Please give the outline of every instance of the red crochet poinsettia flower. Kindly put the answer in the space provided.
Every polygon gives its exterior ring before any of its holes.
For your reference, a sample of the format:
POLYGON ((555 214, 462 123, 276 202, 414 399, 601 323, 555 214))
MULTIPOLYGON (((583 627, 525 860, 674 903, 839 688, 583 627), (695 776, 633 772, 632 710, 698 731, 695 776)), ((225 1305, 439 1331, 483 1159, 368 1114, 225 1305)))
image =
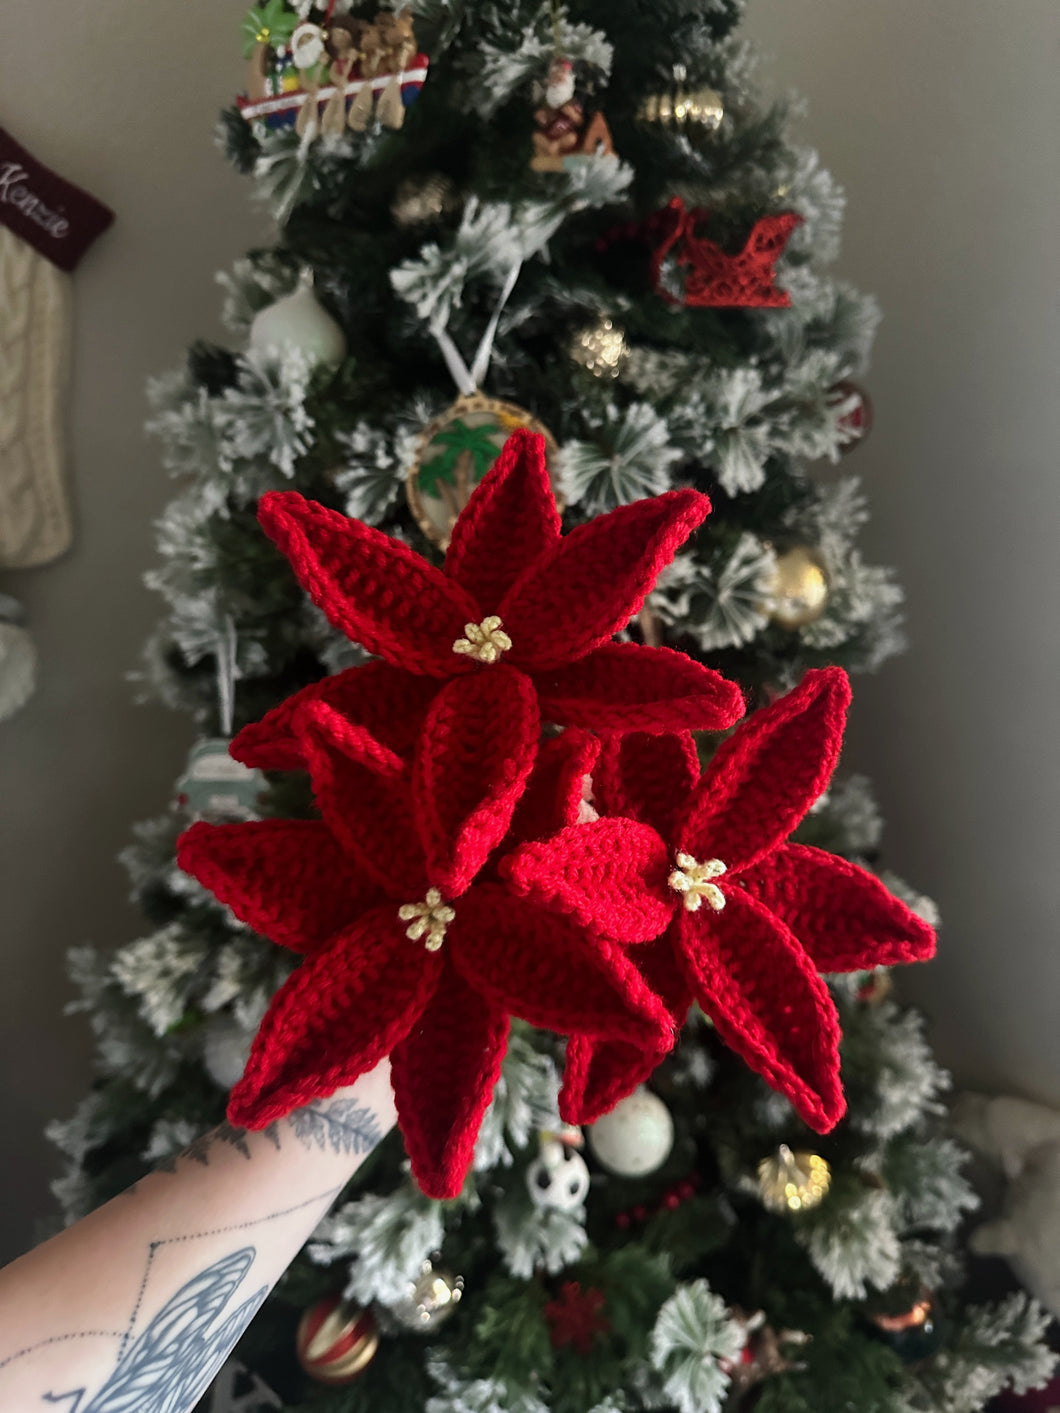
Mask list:
POLYGON ((244 1075, 231 1093, 230 1120, 255 1129, 353 1080, 390 1054, 399 1119, 415 1175, 428 1196, 447 1198, 459 1193, 506 1048, 509 1014, 559 1033, 642 1044, 659 1057, 673 1041, 672 1020, 619 946, 518 897, 483 869, 503 838, 525 839, 540 827, 552 832, 577 818, 584 774, 592 765, 598 743, 575 730, 537 750, 540 727, 536 695, 525 675, 502 665, 482 681, 462 677, 445 686, 431 702, 412 766, 324 702, 308 702, 294 720, 323 820, 194 825, 179 841, 178 862, 255 930, 306 957, 275 997, 258 1031, 244 1075))
POLYGON ((268 493, 259 504, 259 521, 289 559, 299 580, 334 625, 383 661, 335 675, 298 693, 239 734, 231 750, 237 759, 269 770, 304 766, 291 722, 308 700, 325 700, 400 754, 410 748, 427 704, 443 681, 464 676, 483 683, 501 662, 532 680, 544 720, 602 731, 725 729, 744 713, 738 687, 678 651, 609 641, 635 617, 661 570, 711 510, 707 497, 689 488, 642 500, 595 518, 563 537, 547 470, 543 437, 520 430, 509 438, 497 462, 475 490, 455 524, 443 569, 437 568, 399 540, 290 492, 268 493))
MULTIPOLYGON (((697 999, 723 1039, 818 1131, 830 1130, 845 1111, 839 1073, 839 1017, 820 974, 924 960, 934 954, 934 932, 865 870, 820 849, 784 842, 827 786, 838 758, 850 692, 844 672, 831 668, 809 672, 798 688, 755 714, 724 741, 702 775, 691 737, 630 735, 610 743, 593 774, 597 805, 614 817, 564 829, 550 840, 525 844, 502 862, 501 871, 520 895, 627 944, 647 979, 680 1025, 697 999)), ((651 1073, 652 1059, 620 1041, 573 1038, 568 1047, 563 1109, 569 1122, 592 1122, 651 1073)))

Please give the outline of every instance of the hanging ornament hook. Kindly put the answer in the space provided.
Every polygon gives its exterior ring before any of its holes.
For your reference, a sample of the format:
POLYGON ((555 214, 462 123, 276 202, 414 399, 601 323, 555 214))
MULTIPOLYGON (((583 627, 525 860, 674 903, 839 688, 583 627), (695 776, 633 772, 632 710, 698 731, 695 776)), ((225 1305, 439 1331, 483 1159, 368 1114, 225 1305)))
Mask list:
POLYGON ((233 729, 235 683, 237 671, 237 655, 238 639, 235 624, 230 615, 225 615, 220 626, 216 654, 219 726, 221 734, 226 738, 231 737, 233 729))

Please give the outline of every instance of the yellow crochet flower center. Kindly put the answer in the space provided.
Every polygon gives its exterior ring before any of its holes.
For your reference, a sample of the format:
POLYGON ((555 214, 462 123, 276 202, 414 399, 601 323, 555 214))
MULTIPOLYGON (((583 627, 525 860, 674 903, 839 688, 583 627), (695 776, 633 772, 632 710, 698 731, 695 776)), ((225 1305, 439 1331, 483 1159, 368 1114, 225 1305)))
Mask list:
POLYGON ((713 911, 721 911, 725 905, 725 897, 721 890, 712 880, 726 873, 726 864, 717 858, 701 863, 688 854, 678 853, 676 857, 677 867, 669 874, 668 883, 670 888, 681 895, 684 908, 690 912, 697 912, 705 901, 713 911))
POLYGON ((480 624, 465 623, 465 637, 457 639, 453 644, 453 652, 468 656, 487 664, 496 663, 503 653, 511 649, 512 643, 510 638, 503 630, 501 617, 494 615, 484 618, 480 624))
POLYGON ((402 905, 398 911, 399 920, 411 923, 406 930, 407 937, 415 942, 424 939, 425 949, 434 953, 442 947, 448 925, 455 919, 454 909, 443 903, 440 891, 432 887, 427 892, 423 902, 402 905))

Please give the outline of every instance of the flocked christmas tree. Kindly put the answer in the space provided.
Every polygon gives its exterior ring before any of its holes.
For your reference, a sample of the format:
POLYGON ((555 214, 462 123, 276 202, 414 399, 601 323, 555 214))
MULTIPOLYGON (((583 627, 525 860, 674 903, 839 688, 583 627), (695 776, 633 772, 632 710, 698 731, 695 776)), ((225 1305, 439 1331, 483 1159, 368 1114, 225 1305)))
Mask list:
MULTIPOLYGON (((856 541, 867 511, 856 477, 814 474, 852 449, 871 424, 863 377, 878 315, 874 301, 832 277, 844 198, 813 152, 790 145, 784 107, 760 104, 735 0, 579 0, 567 6, 528 0, 421 0, 399 13, 271 0, 246 16, 247 93, 223 118, 225 149, 274 211, 278 237, 222 277, 234 351, 198 343, 182 369, 154 384, 155 428, 181 489, 158 526, 162 565, 150 576, 168 611, 145 655, 145 689, 193 717, 199 736, 172 808, 139 828, 125 858, 148 924, 142 939, 106 955, 80 948, 72 961, 98 1041, 100 1078, 74 1118, 52 1129, 70 1164, 57 1192, 70 1218, 90 1209, 220 1120, 271 997, 295 966, 295 955, 255 932, 175 864, 176 839, 192 819, 311 818, 312 796, 304 771, 241 768, 227 756, 227 738, 298 690, 366 658, 309 598, 255 518, 264 492, 294 489, 440 560, 456 518, 516 427, 541 433, 567 527, 677 486, 708 492, 714 512, 672 562, 623 638, 680 649, 738 682, 759 710, 820 666, 873 670, 901 647, 900 591, 887 570, 863 563, 856 541)), ((395 1133, 324 1222, 246 1334, 237 1355, 287 1407, 371 1413, 607 1413, 758 1408, 766 1413, 973 1413, 1005 1385, 1032 1386, 1049 1372, 1042 1313, 1023 1297, 967 1309, 953 1236, 973 1203, 958 1148, 939 1129, 947 1077, 931 1057, 919 1017, 894 999, 887 970, 838 973, 828 981, 840 1018, 847 1117, 823 1137, 724 1044, 707 1014, 694 1008, 678 1045, 643 1086, 583 1134, 560 1121, 561 1041, 517 1023, 461 1195, 441 1203, 421 1194, 395 1133)), ((840 772, 799 825, 794 839, 875 871, 882 827, 867 780, 840 772)), ((682 854, 670 884, 713 908, 716 874, 682 854)), ((933 905, 889 873, 885 886, 930 924, 933 905)), ((486 621, 464 651, 505 651, 486 621)), ((709 763, 721 734, 696 739, 709 763)))

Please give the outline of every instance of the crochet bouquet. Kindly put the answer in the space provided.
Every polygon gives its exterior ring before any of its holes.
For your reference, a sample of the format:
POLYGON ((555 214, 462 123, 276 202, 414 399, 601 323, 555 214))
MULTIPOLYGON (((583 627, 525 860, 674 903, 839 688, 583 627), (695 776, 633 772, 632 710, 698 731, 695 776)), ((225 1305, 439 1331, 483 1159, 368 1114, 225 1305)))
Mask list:
POLYGON ((258 517, 320 609, 375 658, 299 691, 235 739, 231 754, 250 767, 308 772, 320 818, 195 825, 180 839, 179 863, 256 931, 304 956, 267 1011, 228 1109, 232 1121, 256 1129, 355 1079, 389 1054, 401 1130, 417 1181, 428 1196, 450 1199, 460 1193, 505 1052, 511 1016, 569 1037, 561 1112, 569 1123, 591 1123, 644 1080, 670 1049, 694 1001, 728 1044, 821 1132, 842 1117, 838 1017, 821 975, 929 958, 933 931, 861 867, 786 839, 826 789, 839 753, 850 688, 841 669, 821 669, 726 736, 702 771, 693 732, 727 732, 745 710, 737 686, 679 652, 615 639, 635 618, 658 575, 711 510, 706 496, 688 489, 636 501, 562 534, 540 437, 518 431, 458 516, 442 569, 382 532, 288 492, 264 495, 258 517))

